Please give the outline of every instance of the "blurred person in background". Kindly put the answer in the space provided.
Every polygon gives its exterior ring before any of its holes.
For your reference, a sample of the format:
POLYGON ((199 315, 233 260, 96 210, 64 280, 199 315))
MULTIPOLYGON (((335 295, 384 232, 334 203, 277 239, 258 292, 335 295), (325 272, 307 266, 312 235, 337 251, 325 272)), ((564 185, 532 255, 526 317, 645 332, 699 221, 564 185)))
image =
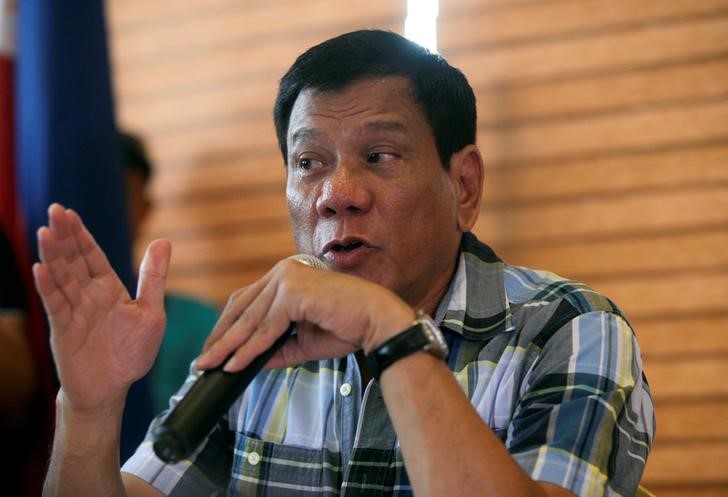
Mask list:
MULTIPOLYGON (((167 324, 160 350, 148 377, 154 412, 159 413, 166 409, 173 394, 178 391, 188 374, 191 362, 198 356, 206 338, 214 326, 219 315, 218 309, 198 298, 173 292, 165 292, 164 305, 167 318, 167 324)), ((149 191, 149 186, 153 171, 152 163, 143 141, 139 135, 128 131, 124 131, 119 134, 126 185, 128 214, 132 242, 138 240, 142 226, 153 207, 149 191)))

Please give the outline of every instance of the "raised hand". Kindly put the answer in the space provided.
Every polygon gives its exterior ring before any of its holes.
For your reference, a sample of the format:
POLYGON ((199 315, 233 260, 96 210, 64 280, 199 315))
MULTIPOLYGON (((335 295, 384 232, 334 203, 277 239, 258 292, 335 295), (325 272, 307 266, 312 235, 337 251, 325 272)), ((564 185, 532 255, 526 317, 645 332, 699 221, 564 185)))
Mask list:
POLYGON ((390 290, 371 282, 354 276, 313 268, 291 259, 287 259, 280 262, 260 280, 233 294, 204 347, 204 352, 197 361, 197 368, 205 369, 217 366, 232 354, 224 369, 237 372, 268 348, 287 328, 290 322, 297 322, 297 335, 291 336, 267 367, 281 367, 311 360, 341 357, 360 349, 368 350, 404 328, 414 319, 415 312, 390 290))
POLYGON ((163 307, 164 285, 172 247, 167 240, 156 240, 148 246, 141 266, 136 300, 132 299, 109 263, 105 255, 75 212, 54 203, 49 209, 49 226, 38 229, 40 261, 33 268, 36 285, 48 315, 51 331, 51 345, 66 402, 74 409, 83 412, 93 412, 123 400, 130 385, 149 371, 159 349, 165 328, 165 316, 163 307))

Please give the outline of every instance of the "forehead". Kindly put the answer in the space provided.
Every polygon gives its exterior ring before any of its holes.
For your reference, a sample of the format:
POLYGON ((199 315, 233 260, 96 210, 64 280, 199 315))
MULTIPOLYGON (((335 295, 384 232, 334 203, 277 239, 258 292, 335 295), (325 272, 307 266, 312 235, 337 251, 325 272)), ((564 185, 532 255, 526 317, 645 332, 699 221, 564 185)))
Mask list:
POLYGON ((289 147, 306 139, 316 138, 334 130, 349 133, 367 133, 377 131, 407 133, 421 131, 423 125, 428 129, 424 114, 414 99, 410 85, 405 77, 394 76, 361 80, 335 91, 323 91, 315 89, 306 89, 301 92, 295 102, 290 117, 287 138, 289 147))

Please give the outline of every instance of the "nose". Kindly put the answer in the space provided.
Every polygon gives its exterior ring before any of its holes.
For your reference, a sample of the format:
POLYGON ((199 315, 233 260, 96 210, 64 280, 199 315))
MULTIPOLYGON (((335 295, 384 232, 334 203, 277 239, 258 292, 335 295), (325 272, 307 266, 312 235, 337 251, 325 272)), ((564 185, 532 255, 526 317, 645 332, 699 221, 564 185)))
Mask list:
POLYGON ((368 212, 372 208, 373 196, 365 168, 361 168, 356 164, 340 162, 323 181, 320 194, 316 204, 317 213, 322 217, 331 217, 337 215, 354 215, 368 212))

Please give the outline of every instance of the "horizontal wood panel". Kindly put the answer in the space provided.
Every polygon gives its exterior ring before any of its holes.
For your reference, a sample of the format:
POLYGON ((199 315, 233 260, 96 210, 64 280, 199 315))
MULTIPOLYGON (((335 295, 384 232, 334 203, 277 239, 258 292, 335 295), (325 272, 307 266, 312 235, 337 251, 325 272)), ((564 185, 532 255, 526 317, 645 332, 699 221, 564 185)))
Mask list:
POLYGON ((701 232, 671 233, 648 237, 624 238, 612 240, 582 241, 576 240, 561 244, 525 244, 505 247, 497 252, 503 259, 513 264, 536 268, 545 268, 560 275, 574 279, 598 282, 603 280, 640 277, 656 274, 690 270, 708 270, 715 267, 728 267, 728 222, 723 230, 701 232))
POLYGON ((591 77, 542 82, 529 85, 475 88, 481 122, 486 125, 493 126, 531 120, 564 118, 587 113, 601 113, 663 105, 678 101, 686 102, 703 98, 728 96, 728 57, 724 53, 719 59, 648 68, 615 74, 595 75, 591 77))
POLYGON ((245 119, 257 123, 264 121, 272 121, 272 111, 278 86, 278 78, 270 77, 260 81, 242 81, 224 82, 213 85, 205 85, 195 91, 189 91, 181 93, 170 92, 163 96, 150 98, 130 98, 128 104, 124 106, 122 120, 128 122, 144 122, 144 128, 150 132, 162 130, 179 129, 191 126, 199 126, 204 123, 234 119, 239 120, 245 119), (184 109, 179 108, 183 100, 184 109))
POLYGON ((439 2, 440 13, 452 10, 460 11, 465 10, 477 10, 487 8, 494 12, 501 9, 508 9, 526 4, 541 3, 549 2, 553 0, 443 0, 439 2))
POLYGON ((704 140, 728 140, 728 99, 718 101, 709 101, 663 108, 655 108, 645 111, 626 112, 612 115, 593 115, 555 122, 536 122, 507 129, 490 129, 481 127, 478 138, 486 160, 493 162, 520 162, 566 159, 575 157, 608 155, 620 150, 646 149, 704 140))
POLYGON ((254 227, 262 231, 271 226, 277 231, 289 231, 288 218, 285 196, 283 192, 272 192, 259 195, 249 193, 238 197, 223 197, 216 199, 207 199, 203 202, 162 203, 157 206, 147 224, 145 231, 173 238, 180 236, 187 237, 208 236, 214 234, 229 236, 254 227))
MULTIPOLYGON (((167 62, 163 60, 151 64, 117 65, 124 69, 116 80, 116 91, 120 100, 170 92, 177 94, 236 79, 243 80, 253 78, 265 84, 282 76, 285 70, 303 50, 289 40, 270 40, 258 45, 253 43, 240 47, 221 47, 213 51, 203 51, 198 54, 191 53, 186 59, 173 58, 167 62)), ((325 36, 316 37, 311 36, 302 41, 308 46, 324 40, 325 36)))
MULTIPOLYGON (((698 312, 684 316, 669 315, 661 319, 635 319, 631 321, 639 341, 643 356, 648 363, 663 361, 670 362, 676 357, 691 357, 720 354, 728 357, 728 307, 721 315, 703 315, 698 312)), ((722 419, 728 420, 728 415, 722 419)))
POLYGON ((671 483, 666 485, 658 486, 648 486, 647 490, 660 497, 726 497, 728 494, 728 483, 701 485, 676 485, 671 483))
MULTIPOLYGON (((666 315, 673 316, 682 314, 693 315, 703 312, 712 313, 719 309, 725 309, 725 304, 728 300, 728 272, 723 267, 722 271, 715 270, 710 273, 698 272, 678 273, 673 275, 667 274, 663 276, 641 277, 634 280, 608 280, 592 283, 586 281, 591 287, 615 301, 628 318, 636 320, 649 318, 654 319, 666 315)), ((724 362, 728 368, 728 361, 724 362)))
MULTIPOLYGON (((134 63, 118 61, 118 67, 123 68, 116 80, 117 95, 120 99, 135 98, 152 94, 161 94, 199 88, 234 79, 242 81, 252 78, 264 82, 277 81, 300 54, 308 48, 342 32, 378 25, 384 29, 402 31, 403 19, 391 20, 389 16, 381 17, 374 12, 364 19, 353 19, 349 22, 303 33, 295 37, 274 36, 263 40, 251 40, 242 44, 222 45, 211 50, 181 51, 178 56, 167 56, 162 54, 157 58, 144 59, 134 63)), ((123 39, 115 50, 115 54, 123 50, 123 39)), ((180 42, 180 48, 184 48, 184 42, 180 42)))
POLYGON ((562 199, 567 201, 592 195, 606 195, 637 191, 658 190, 662 188, 682 188, 692 185, 708 185, 712 183, 724 183, 728 178, 728 169, 725 165, 728 154, 728 145, 713 145, 676 149, 668 146, 664 149, 640 153, 583 159, 556 161, 545 164, 491 165, 486 160, 485 191, 484 196, 486 202, 506 205, 510 203, 537 202, 547 199, 562 199))
POLYGON ((641 23, 653 23, 683 17, 711 14, 728 6, 726 0, 702 0, 698 2, 687 0, 644 0, 637 2, 626 0, 614 0, 607 2, 596 0, 533 2, 520 4, 513 2, 509 5, 494 9, 485 2, 467 6, 458 1, 443 1, 440 6, 438 37, 444 50, 453 50, 463 46, 477 46, 481 48, 493 45, 527 41, 547 37, 567 36, 576 33, 592 33, 599 30, 618 29, 641 23))
POLYGON ((343 9, 340 3, 333 0, 313 0, 305 2, 289 2, 278 9, 256 7, 249 2, 241 2, 218 9, 208 9, 206 15, 180 17, 174 22, 156 22, 153 29, 133 29, 128 37, 123 29, 118 33, 119 45, 119 64, 137 65, 170 58, 184 58, 186 52, 213 51, 220 47, 254 45, 281 38, 295 41, 301 32, 329 31, 341 29, 348 25, 371 25, 382 19, 400 19, 402 24, 406 15, 406 3, 386 0, 350 0, 343 9), (301 19, 308 19, 305 23, 297 22, 301 19), (186 40, 180 45, 179 40, 186 40))
POLYGON ((684 359, 675 359, 669 363, 663 362, 653 362, 645 364, 645 370, 650 386, 652 395, 656 402, 669 400, 673 401, 684 400, 686 403, 696 399, 728 397, 728 384, 725 380, 728 370, 728 357, 715 357, 702 358, 691 357, 684 359))
POLYGON ((693 443, 697 440, 717 440, 728 441, 728 401, 722 400, 711 402, 696 402, 692 401, 662 404, 658 401, 655 407, 657 422, 657 444, 665 447, 681 442, 693 443))
POLYGON ((289 230, 285 229, 277 232, 267 233, 262 235, 254 232, 240 232, 226 237, 222 239, 218 237, 201 237, 195 240, 183 240, 176 242, 172 238, 174 253, 171 268, 188 273, 199 273, 214 276, 222 273, 244 269, 247 264, 255 264, 262 259, 274 261, 284 258, 295 253, 295 247, 289 230))
POLYGON ((209 200, 217 198, 241 196, 252 192, 267 193, 284 196, 285 192, 286 171, 280 152, 276 156, 269 154, 263 154, 259 157, 243 154, 238 158, 218 160, 213 154, 193 162, 170 164, 158 167, 152 184, 156 199, 159 203, 174 202, 179 203, 181 199, 200 199, 209 200))
MULTIPOLYGON (((679 484, 709 482, 713 484, 719 484, 728 485, 728 472, 724 471, 728 459, 728 443, 724 442, 718 443, 707 442, 702 444, 662 447, 657 443, 650 455, 643 478, 644 485, 649 489, 654 485, 679 484)), ((688 491, 682 495, 694 495, 688 491)), ((663 493, 655 491, 659 497, 663 493)), ((683 490, 689 490, 689 486, 683 490)))
MULTIPOLYGON (((617 32, 599 33, 579 37, 539 41, 531 44, 497 47, 447 48, 455 43, 440 39, 440 49, 449 62, 463 71, 475 87, 531 82, 536 80, 559 79, 631 69, 722 54, 728 49, 728 16, 721 15, 710 18, 663 24, 658 23, 617 32)), ((460 34, 462 40, 469 40, 476 33, 464 32, 460 34)))
POLYGON ((151 186, 158 203, 182 202, 193 198, 206 201, 226 197, 237 197, 253 193, 258 194, 270 193, 284 197, 285 191, 286 172, 281 153, 271 154, 240 154, 231 159, 209 154, 204 155, 195 160, 157 167, 151 186))
POLYGON ((272 118, 267 120, 249 120, 245 119, 228 122, 215 122, 203 123, 182 127, 172 133, 154 133, 148 134, 150 143, 160 164, 183 162, 203 163, 205 158, 218 152, 228 150, 232 147, 245 150, 253 150, 257 154, 268 154, 269 162, 280 161, 280 154, 273 125, 272 118))
POLYGON ((531 204, 489 208, 487 201, 474 231, 497 246, 502 243, 564 243, 576 240, 586 241, 587 237, 599 238, 625 236, 645 236, 651 233, 661 233, 671 229, 678 230, 706 226, 725 225, 728 217, 728 184, 691 190, 679 191, 674 190, 627 194, 623 196, 597 197, 555 203, 531 204), (485 222, 496 227, 494 231, 485 230, 485 222))
MULTIPOLYGON (((134 31, 138 29, 143 29, 190 16, 203 15, 232 7, 237 8, 240 2, 236 0, 207 0, 203 2, 199 0, 158 0, 152 3, 145 0, 111 0, 106 2, 109 21, 110 25, 119 28, 111 32, 114 36, 127 35, 129 31, 134 31)), ((251 9, 255 7, 255 2, 249 2, 251 9)))

